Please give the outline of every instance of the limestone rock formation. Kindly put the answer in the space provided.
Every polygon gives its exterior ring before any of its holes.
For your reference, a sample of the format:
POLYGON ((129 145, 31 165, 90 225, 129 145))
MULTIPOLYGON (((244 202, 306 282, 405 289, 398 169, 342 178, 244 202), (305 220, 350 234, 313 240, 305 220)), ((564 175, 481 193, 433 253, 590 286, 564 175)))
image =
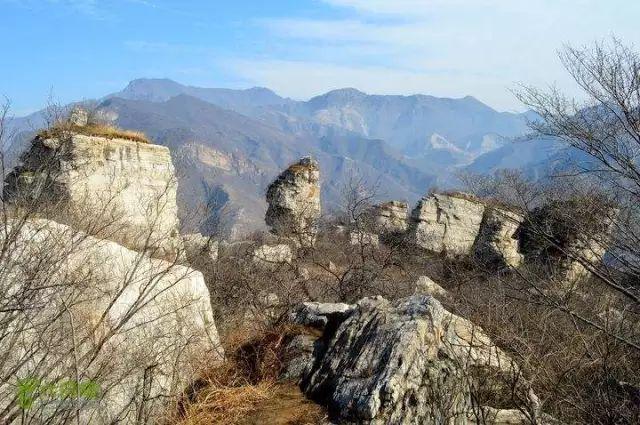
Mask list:
MULTIPOLYGON (((94 238, 67 226, 39 218, 25 223, 10 222, 10 229, 0 237, 11 237, 16 248, 11 254, 3 257, 0 269, 5 273, 0 286, 3 291, 16 294, 29 290, 30 300, 40 306, 29 314, 29 327, 20 330, 8 357, 0 364, 0 372, 12 377, 0 386, 0 401, 8 394, 14 396, 17 379, 26 376, 36 376, 45 382, 61 377, 74 378, 78 372, 82 380, 94 380, 100 387, 101 393, 99 403, 82 410, 81 423, 133 423, 144 398, 148 412, 162 412, 168 397, 172 397, 196 376, 199 361, 220 361, 223 356, 215 324, 208 290, 201 273, 189 268, 132 251, 114 242, 94 238), (36 268, 24 267, 37 258, 36 268), (47 341, 47 346, 40 347, 41 341, 47 341), (56 283, 45 287, 44 282, 56 283)), ((3 317, 18 328, 19 318, 3 317)), ((5 339, 0 345, 10 343, 5 339)), ((6 353, 6 345, 1 352, 6 353)))
POLYGON ((406 202, 394 201, 387 202, 377 205, 374 209, 374 222, 380 233, 384 234, 401 233, 406 231, 408 227, 408 206, 406 202))
POLYGON ((59 219, 72 226, 114 241, 135 250, 145 250, 157 257, 173 257, 182 247, 178 232, 178 214, 176 202, 177 182, 168 147, 115 138, 111 139, 74 133, 52 138, 34 138, 30 149, 21 157, 21 164, 7 177, 4 191, 6 199, 10 202, 19 203, 26 199, 52 203, 62 211, 59 219))
POLYGON ((475 256, 482 264, 491 265, 501 268, 512 267, 518 267, 522 262, 524 257, 519 251, 519 230, 524 218, 521 214, 503 209, 494 207, 487 207, 485 211, 479 234, 475 244, 475 256))
POLYGON ((76 126, 83 127, 87 125, 89 121, 89 116, 88 112, 84 109, 79 107, 74 107, 71 112, 69 118, 69 123, 76 126))
POLYGON ((481 225, 485 208, 483 203, 462 194, 433 194, 419 201, 411 216, 411 236, 418 247, 439 253, 444 253, 448 256, 453 257, 470 254, 481 225))
POLYGON ((266 224, 271 226, 273 233, 280 236, 291 237, 303 245, 309 245, 314 243, 317 231, 316 222, 321 213, 320 194, 320 175, 318 163, 313 159, 306 157, 288 167, 268 188, 266 196, 268 207, 265 218, 266 224))
POLYGON ((615 213, 606 203, 602 204, 596 214, 594 210, 595 200, 591 199, 586 202, 579 199, 561 201, 554 201, 533 210, 527 217, 519 233, 520 247, 527 263, 540 265, 546 268, 549 274, 562 283, 572 284, 589 276, 589 272, 582 262, 596 267, 601 261, 606 251, 611 231, 611 219, 615 213))
POLYGON ((531 400, 529 414, 536 415, 536 400, 520 376, 517 365, 478 327, 466 320, 450 313, 432 296, 415 295, 392 303, 380 297, 366 298, 358 302, 341 322, 327 329, 323 338, 327 346, 316 350, 314 364, 309 374, 302 382, 302 388, 308 396, 326 405, 338 423, 383 424, 448 423, 453 424, 490 423, 506 423, 501 419, 518 420, 510 423, 527 423, 523 412, 516 419, 513 409, 502 410, 510 406, 501 405, 499 409, 473 404, 480 400, 471 394, 480 389, 498 391, 500 387, 498 376, 514 384, 507 391, 513 390, 531 400))

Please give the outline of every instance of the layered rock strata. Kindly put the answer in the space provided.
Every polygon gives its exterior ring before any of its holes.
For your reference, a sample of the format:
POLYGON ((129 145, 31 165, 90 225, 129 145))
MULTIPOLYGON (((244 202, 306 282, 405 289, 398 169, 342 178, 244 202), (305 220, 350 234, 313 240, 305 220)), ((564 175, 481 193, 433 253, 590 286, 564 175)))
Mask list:
POLYGON ((21 164, 7 177, 4 193, 8 202, 21 204, 46 203, 60 211, 56 219, 100 237, 109 239, 135 250, 148 252, 157 257, 173 257, 181 250, 182 242, 178 234, 179 221, 176 200, 177 182, 168 148, 124 139, 99 137, 72 133, 59 137, 34 139, 30 149, 21 157, 21 164))

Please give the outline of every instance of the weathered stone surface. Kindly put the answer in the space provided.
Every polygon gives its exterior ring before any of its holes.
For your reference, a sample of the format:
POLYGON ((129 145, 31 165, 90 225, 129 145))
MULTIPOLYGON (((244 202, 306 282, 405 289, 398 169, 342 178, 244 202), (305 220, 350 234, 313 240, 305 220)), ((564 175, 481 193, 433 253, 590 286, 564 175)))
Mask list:
POLYGON ((524 218, 521 214, 493 207, 487 207, 485 211, 479 234, 475 244, 475 257, 484 264, 501 268, 510 267, 514 268, 519 266, 522 262, 524 257, 519 251, 519 241, 518 232, 524 218))
POLYGON ((442 252, 449 256, 454 257, 471 253, 474 243, 479 232, 485 207, 481 202, 472 200, 465 196, 459 195, 434 194, 422 199, 411 213, 411 235, 417 246, 438 253, 442 252))
POLYGON ((253 258, 255 263, 259 265, 268 267, 291 263, 293 259, 293 252, 290 246, 285 244, 279 244, 275 245, 261 245, 255 249, 253 258))
POLYGON ((285 348, 285 356, 283 368, 280 379, 299 381, 308 374, 313 364, 313 357, 315 348, 319 337, 307 334, 299 334, 292 338, 285 348))
POLYGON ((426 276, 420 276, 417 281, 415 287, 415 293, 422 295, 430 295, 435 297, 439 299, 445 299, 450 296, 449 292, 436 283, 430 278, 426 276))
POLYGON ((8 381, 0 385, 0 401, 8 394, 14 395, 17 378, 34 375, 46 382, 53 376, 72 378, 80 371, 82 380, 94 379, 102 390, 101 402, 82 410, 82 423, 135 423, 137 410, 145 396, 149 414, 164 412, 165 403, 197 375, 199 361, 221 360, 223 355, 215 325, 208 291, 201 273, 189 268, 134 252, 114 242, 94 238, 64 225, 45 220, 33 220, 21 227, 12 221, 8 235, 15 227, 16 234, 15 249, 10 256, 3 257, 0 269, 11 272, 2 278, 1 289, 17 294, 44 279, 49 279, 57 285, 40 289, 31 295, 47 301, 29 317, 30 327, 19 331, 9 358, 4 358, 0 368, 3 374, 15 367, 8 381), (46 261, 37 265, 40 275, 22 265, 34 259, 46 261), (38 341, 47 341, 49 351, 40 349, 32 352, 38 341), (60 331, 69 325, 69 317, 76 319, 73 331, 60 331), (70 353, 66 348, 74 346, 75 350, 70 353), (28 361, 21 363, 29 352, 28 361), (61 316, 56 312, 66 312, 61 316))
POLYGON ((353 311, 354 307, 353 305, 342 303, 331 303, 305 302, 298 307, 290 316, 290 321, 295 324, 323 329, 331 319, 341 319, 347 316, 353 311))
POLYGON ((76 228, 84 230, 91 234, 100 231, 99 237, 109 239, 136 250, 146 250, 156 257, 172 257, 180 248, 182 243, 178 234, 178 220, 176 198, 177 182, 168 148, 161 146, 120 139, 109 139, 78 134, 72 134, 62 140, 35 138, 29 151, 22 156, 22 164, 7 177, 4 197, 10 202, 20 202, 26 198, 55 203, 61 209, 65 210, 60 219, 76 228))
POLYGON ((360 246, 362 247, 367 246, 375 248, 379 246, 379 236, 376 234, 354 230, 350 232, 350 244, 353 246, 360 246))
POLYGON ((540 265, 548 269, 549 274, 562 283, 572 284, 589 277, 590 273, 583 263, 596 266, 601 262, 607 248, 611 230, 611 219, 615 212, 612 208, 603 203, 599 211, 593 211, 595 200, 591 199, 586 202, 578 199, 563 201, 554 201, 535 209, 528 215, 519 232, 520 248, 525 257, 527 263, 540 265))
POLYGON ((408 226, 408 206, 406 202, 394 201, 387 202, 377 205, 374 209, 374 221, 381 234, 397 233, 401 233, 407 230, 408 226))
POLYGON ((191 264, 195 263, 199 263, 204 260, 207 262, 215 263, 218 258, 218 254, 219 242, 214 240, 199 233, 198 233, 184 235, 182 236, 185 252, 188 260, 191 264))
MULTIPOLYGON (((471 398, 472 386, 491 384, 494 374, 518 377, 518 368, 504 352, 497 347, 481 329, 464 319, 447 312, 434 297, 415 295, 395 302, 390 302, 380 297, 366 298, 358 302, 344 320, 338 324, 333 334, 323 336, 328 343, 322 352, 316 353, 314 365, 307 378, 303 380, 302 387, 307 395, 327 405, 331 414, 339 421, 367 424, 399 424, 434 423, 467 424, 476 423, 471 398), (475 375, 485 370, 492 373, 481 373, 482 377, 475 375)), ((494 409, 495 416, 501 418, 497 423, 506 423, 503 418, 512 418, 511 412, 494 409)))
POLYGON ((265 218, 266 224, 272 227, 272 232, 280 236, 291 237, 303 245, 310 245, 314 243, 317 231, 316 223, 321 214, 320 193, 320 173, 317 161, 307 157, 290 166, 268 187, 266 196, 268 207, 265 218))

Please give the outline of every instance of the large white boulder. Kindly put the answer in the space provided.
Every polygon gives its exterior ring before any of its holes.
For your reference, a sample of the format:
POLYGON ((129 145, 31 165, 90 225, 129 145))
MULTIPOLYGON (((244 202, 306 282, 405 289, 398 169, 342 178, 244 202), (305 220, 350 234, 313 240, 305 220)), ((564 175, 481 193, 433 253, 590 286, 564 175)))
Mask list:
MULTIPOLYGON (((208 291, 201 273, 174 263, 152 258, 111 241, 97 239, 67 226, 46 220, 30 220, 23 224, 13 220, 0 235, 0 242, 9 243, 12 249, 0 258, 0 287, 2 304, 17 306, 11 313, 0 312, 0 323, 5 324, 10 337, 0 339, 0 374, 7 378, 0 386, 0 411, 8 407, 7 419, 14 413, 23 413, 9 402, 15 396, 18 380, 29 376, 48 386, 64 380, 92 382, 99 387, 99 398, 81 409, 81 423, 134 423, 138 414, 158 419, 170 408, 171 402, 197 374, 201 365, 221 360, 223 355, 215 325, 208 291)), ((41 400, 36 400, 33 410, 25 411, 37 421, 47 412, 38 410, 41 400)))
POLYGON ((416 245, 424 249, 453 257, 470 254, 481 225, 485 208, 483 203, 461 194, 433 194, 420 200, 411 216, 411 235, 416 245))

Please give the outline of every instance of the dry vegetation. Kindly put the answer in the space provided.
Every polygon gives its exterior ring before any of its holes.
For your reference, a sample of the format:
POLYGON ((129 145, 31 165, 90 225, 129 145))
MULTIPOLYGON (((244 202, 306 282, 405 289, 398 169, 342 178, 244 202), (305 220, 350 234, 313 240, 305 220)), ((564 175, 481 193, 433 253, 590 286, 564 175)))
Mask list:
POLYGON ((327 415, 320 406, 306 399, 295 382, 279 380, 286 354, 284 349, 294 335, 309 333, 318 336, 317 331, 300 327, 278 326, 261 332, 237 331, 226 338, 228 358, 224 365, 206 369, 187 391, 169 422, 181 425, 235 424, 314 425, 322 422, 327 415))
POLYGON ((122 139, 147 144, 151 143, 145 134, 137 131, 121 129, 111 125, 99 123, 91 123, 85 126, 79 126, 66 123, 60 123, 38 133, 38 137, 45 139, 64 137, 64 135, 70 133, 101 137, 109 139, 122 139))

